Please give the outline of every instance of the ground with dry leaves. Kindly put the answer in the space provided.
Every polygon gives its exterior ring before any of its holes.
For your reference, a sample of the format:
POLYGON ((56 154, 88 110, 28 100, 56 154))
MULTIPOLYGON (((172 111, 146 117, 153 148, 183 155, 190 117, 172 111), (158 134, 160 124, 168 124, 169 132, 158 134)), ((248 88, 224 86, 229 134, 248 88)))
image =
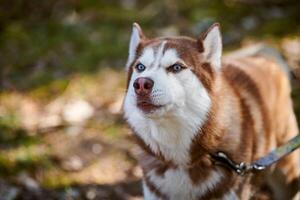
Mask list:
POLYGON ((125 75, 123 71, 118 72, 110 69, 105 69, 94 75, 78 76, 73 77, 60 95, 53 98, 36 98, 33 90, 31 96, 13 92, 0 95, 1 102, 0 111, 7 124, 15 124, 15 129, 6 129, 11 132, 5 135, 0 145, 1 149, 0 164, 1 169, 0 174, 4 178, 0 178, 0 196, 7 196, 7 199, 42 199, 58 199, 63 196, 73 199, 136 199, 141 196, 141 188, 140 183, 141 171, 134 156, 137 150, 135 145, 131 141, 130 131, 121 116, 121 107, 123 99, 125 82, 125 75))

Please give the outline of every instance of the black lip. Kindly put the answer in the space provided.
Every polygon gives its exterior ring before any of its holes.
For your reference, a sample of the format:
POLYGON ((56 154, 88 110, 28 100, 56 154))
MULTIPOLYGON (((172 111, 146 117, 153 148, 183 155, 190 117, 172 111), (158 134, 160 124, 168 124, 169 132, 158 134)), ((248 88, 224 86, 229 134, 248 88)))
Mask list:
POLYGON ((163 106, 159 105, 154 105, 153 103, 146 101, 141 101, 137 103, 137 107, 143 111, 147 113, 148 113, 161 107, 163 106))

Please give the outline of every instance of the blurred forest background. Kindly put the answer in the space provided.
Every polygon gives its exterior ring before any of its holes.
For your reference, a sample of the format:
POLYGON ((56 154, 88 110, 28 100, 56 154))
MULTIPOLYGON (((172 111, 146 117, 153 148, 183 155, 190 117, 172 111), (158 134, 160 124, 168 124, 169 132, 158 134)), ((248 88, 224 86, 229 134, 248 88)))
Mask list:
POLYGON ((121 107, 125 89, 126 77, 124 66, 126 61, 128 44, 132 23, 137 22, 141 25, 148 36, 185 35, 196 37, 213 22, 221 22, 225 52, 262 41, 270 44, 280 50, 288 62, 293 73, 293 95, 295 109, 299 120, 300 118, 300 0, 185 0, 181 1, 169 0, 162 1, 136 0, 50 0, 46 1, 34 0, 0 0, 0 200, 30 199, 141 199, 141 188, 140 183, 141 171, 134 156, 137 150, 130 140, 130 131, 122 118, 121 107))

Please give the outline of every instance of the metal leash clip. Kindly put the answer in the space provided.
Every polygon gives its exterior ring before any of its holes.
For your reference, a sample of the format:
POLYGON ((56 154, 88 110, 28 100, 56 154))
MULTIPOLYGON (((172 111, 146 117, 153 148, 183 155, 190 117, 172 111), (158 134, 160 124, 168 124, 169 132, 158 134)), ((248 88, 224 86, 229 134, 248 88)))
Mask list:
POLYGON ((238 163, 238 164, 232 161, 225 153, 221 152, 217 152, 216 154, 212 155, 212 156, 217 162, 230 168, 236 172, 237 174, 242 176, 246 174, 251 171, 256 170, 258 170, 256 171, 262 170, 266 168, 264 166, 260 166, 255 164, 251 165, 252 164, 247 164, 244 162, 238 163))
POLYGON ((216 162, 216 163, 224 166, 233 170, 239 175, 244 175, 249 172, 254 171, 258 171, 263 170, 269 166, 270 166, 289 154, 295 150, 300 147, 300 135, 297 135, 285 144, 277 148, 270 152, 265 156, 249 164, 242 162, 238 164, 231 160, 225 153, 220 151, 216 153, 211 155, 211 156, 216 162))

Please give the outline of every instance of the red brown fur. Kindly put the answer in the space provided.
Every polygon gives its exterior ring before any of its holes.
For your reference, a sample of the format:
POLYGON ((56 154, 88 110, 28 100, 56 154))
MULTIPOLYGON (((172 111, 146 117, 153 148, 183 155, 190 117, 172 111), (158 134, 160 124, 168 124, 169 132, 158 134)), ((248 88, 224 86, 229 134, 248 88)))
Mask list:
MULTIPOLYGON (((264 174, 256 174, 240 177, 230 170, 215 164, 210 155, 218 151, 223 151, 236 162, 245 162, 249 163, 265 155, 278 146, 285 143, 299 132, 293 111, 290 96, 290 86, 286 75, 277 63, 270 59, 262 57, 248 57, 237 59, 224 59, 220 71, 213 68, 201 55, 204 50, 202 40, 206 37, 207 32, 197 40, 184 37, 148 39, 144 38, 137 48, 135 60, 129 69, 128 76, 129 82, 132 72, 132 68, 141 52, 146 46, 158 44, 162 41, 166 41, 165 49, 172 48, 176 49, 179 55, 191 69, 206 89, 212 101, 212 105, 206 121, 194 139, 190 147, 190 162, 186 167, 186 171, 195 186, 207 179, 211 171, 217 169, 221 170, 224 175, 214 188, 206 192, 200 199, 219 199, 233 189, 239 198, 244 199, 255 198, 255 192, 260 189, 259 183, 263 181, 258 178, 264 174)), ((177 167, 172 160, 166 160, 163 154, 155 154, 151 149, 142 139, 136 136, 137 142, 144 152, 139 160, 145 175, 144 179, 147 186, 156 196, 162 199, 168 199, 167 194, 163 194, 147 176, 148 171, 155 169, 157 174, 163 177, 166 171, 177 167)), ((286 172, 286 182, 295 192, 299 179, 298 152, 290 155, 277 164, 286 172)), ((295 194, 291 191, 290 195, 295 194)))

